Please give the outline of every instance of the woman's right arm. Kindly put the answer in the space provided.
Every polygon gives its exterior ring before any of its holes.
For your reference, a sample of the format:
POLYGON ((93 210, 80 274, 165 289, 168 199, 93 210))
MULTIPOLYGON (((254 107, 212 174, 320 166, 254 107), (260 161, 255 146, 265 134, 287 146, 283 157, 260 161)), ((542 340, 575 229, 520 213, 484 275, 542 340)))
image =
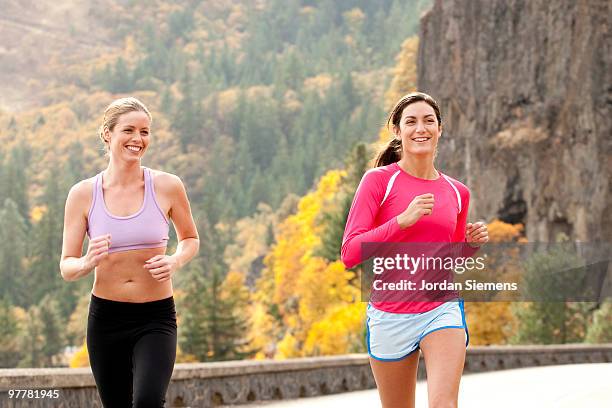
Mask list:
POLYGON ((110 240, 110 236, 101 236, 90 240, 86 256, 82 256, 82 247, 87 227, 87 213, 91 198, 91 192, 92 186, 83 181, 71 188, 66 201, 64 223, 62 250, 60 265, 61 274, 64 280, 69 281, 73 281, 89 274, 94 267, 98 264, 101 259, 108 255, 108 249, 110 240))
POLYGON ((364 174, 355 194, 346 223, 341 250, 341 259, 346 268, 351 268, 363 262, 361 251, 361 244, 367 242, 384 242, 391 241, 399 235, 402 231, 396 217, 377 227, 373 228, 374 221, 385 193, 386 185, 381 175, 376 173, 376 168, 364 174))
POLYGON ((363 262, 361 247, 362 243, 373 242, 394 242, 398 237, 406 235, 406 229, 416 223, 422 216, 431 214, 434 203, 433 194, 416 195, 406 209, 397 216, 392 218, 380 226, 373 228, 374 221, 379 210, 387 186, 383 177, 369 170, 363 177, 355 194, 348 217, 343 238, 341 253, 341 258, 346 268, 351 268, 363 262))

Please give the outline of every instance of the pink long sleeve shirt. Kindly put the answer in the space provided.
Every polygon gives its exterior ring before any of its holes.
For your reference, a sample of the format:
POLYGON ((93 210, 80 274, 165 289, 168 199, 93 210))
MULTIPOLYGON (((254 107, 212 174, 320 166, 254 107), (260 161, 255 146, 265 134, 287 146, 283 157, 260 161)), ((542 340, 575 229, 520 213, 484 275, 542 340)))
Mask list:
MULTIPOLYGON (((390 165, 374 168, 365 173, 356 191, 348 217, 343 238, 341 253, 341 260, 348 269, 362 263, 361 244, 369 242, 413 242, 417 243, 432 242, 465 242, 465 233, 470 194, 468 188, 460 182, 440 173, 440 177, 434 180, 417 178, 404 171, 396 162, 390 165), (416 223, 409 227, 401 229, 397 221, 397 216, 404 212, 415 196, 432 192, 434 196, 434 206, 431 215, 422 216, 416 223)), ((372 302, 372 306, 378 309, 395 313, 422 313, 438 307, 442 302, 372 302)))

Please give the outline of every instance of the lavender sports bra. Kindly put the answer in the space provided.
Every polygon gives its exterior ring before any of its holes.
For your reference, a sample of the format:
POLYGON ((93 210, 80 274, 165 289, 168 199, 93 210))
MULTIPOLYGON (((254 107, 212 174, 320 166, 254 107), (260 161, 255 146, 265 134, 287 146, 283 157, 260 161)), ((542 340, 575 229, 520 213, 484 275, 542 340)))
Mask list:
POLYGON ((102 172, 95 176, 92 204, 88 216, 88 227, 87 232, 90 239, 107 234, 111 234, 111 245, 108 253, 138 249, 163 247, 167 246, 169 227, 169 223, 159 205, 156 199, 151 175, 149 168, 143 167, 145 184, 144 199, 141 208, 134 214, 124 217, 112 215, 107 209, 103 198, 102 179, 102 172))

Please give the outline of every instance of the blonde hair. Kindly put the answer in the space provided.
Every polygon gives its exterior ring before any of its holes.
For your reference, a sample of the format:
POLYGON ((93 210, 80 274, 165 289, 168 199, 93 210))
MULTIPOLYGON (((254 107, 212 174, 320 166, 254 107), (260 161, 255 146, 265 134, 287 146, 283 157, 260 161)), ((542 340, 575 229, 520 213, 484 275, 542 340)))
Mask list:
POLYGON ((112 132, 117 123, 121 115, 134 111, 141 111, 147 114, 151 122, 152 117, 146 106, 141 101, 134 97, 118 98, 110 103, 105 110, 103 120, 103 124, 99 127, 98 135, 104 144, 106 152, 108 153, 108 142, 104 137, 105 128, 112 132))

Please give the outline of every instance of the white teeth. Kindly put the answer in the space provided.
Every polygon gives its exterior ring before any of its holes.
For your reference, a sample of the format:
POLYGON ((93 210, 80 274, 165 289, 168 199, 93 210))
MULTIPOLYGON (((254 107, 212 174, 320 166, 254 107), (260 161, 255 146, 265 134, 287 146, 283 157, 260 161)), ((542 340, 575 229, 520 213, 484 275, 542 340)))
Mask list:
POLYGON ((413 140, 417 142, 421 142, 429 140, 428 138, 414 138, 413 140))
POLYGON ((140 147, 132 146, 126 146, 126 148, 132 151, 133 151, 137 152, 141 150, 141 148, 140 147))

